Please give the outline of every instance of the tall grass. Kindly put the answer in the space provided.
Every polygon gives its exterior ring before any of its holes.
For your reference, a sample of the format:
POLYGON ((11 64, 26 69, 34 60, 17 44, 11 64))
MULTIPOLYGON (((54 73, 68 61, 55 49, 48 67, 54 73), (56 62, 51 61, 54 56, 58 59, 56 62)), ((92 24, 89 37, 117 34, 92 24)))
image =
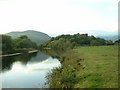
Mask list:
POLYGON ((67 51, 68 52, 63 53, 60 55, 58 55, 59 59, 62 60, 62 66, 60 69, 60 67, 53 70, 53 72, 49 74, 47 78, 48 78, 48 83, 51 88, 117 88, 118 86, 118 47, 116 46, 87 46, 83 47, 76 47, 75 49, 67 51))

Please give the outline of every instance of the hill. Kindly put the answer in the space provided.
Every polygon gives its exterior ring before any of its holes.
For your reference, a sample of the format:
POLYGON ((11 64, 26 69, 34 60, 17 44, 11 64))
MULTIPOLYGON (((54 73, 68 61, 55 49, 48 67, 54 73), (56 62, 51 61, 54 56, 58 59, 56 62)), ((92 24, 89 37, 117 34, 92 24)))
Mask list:
POLYGON ((102 38, 100 38, 93 36, 89 36, 88 34, 84 34, 76 33, 78 34, 70 35, 71 34, 63 35, 65 34, 55 37, 51 38, 50 40, 46 42, 41 44, 39 47, 40 49, 47 48, 48 49, 49 48, 54 49, 58 49, 63 50, 70 49, 76 46, 94 46, 109 45, 113 45, 114 43, 112 41, 106 40, 102 38))
POLYGON ((118 36, 120 33, 120 32, 116 31, 112 31, 104 30, 90 30, 88 31, 83 32, 85 33, 89 33, 87 34, 95 36, 101 38, 102 38, 106 40, 112 40, 113 42, 117 40, 118 40, 118 36), (119 34, 118 35, 118 33, 119 33, 119 34))
POLYGON ((106 40, 112 40, 114 43, 117 39, 118 41, 118 35, 100 35, 97 37, 104 38, 106 40))
POLYGON ((32 41, 37 43, 38 45, 50 39, 51 39, 51 37, 44 33, 32 30, 29 30, 21 32, 16 31, 18 32, 12 32, 5 34, 10 36, 14 39, 20 37, 21 35, 25 35, 29 37, 27 38, 30 38, 32 41))

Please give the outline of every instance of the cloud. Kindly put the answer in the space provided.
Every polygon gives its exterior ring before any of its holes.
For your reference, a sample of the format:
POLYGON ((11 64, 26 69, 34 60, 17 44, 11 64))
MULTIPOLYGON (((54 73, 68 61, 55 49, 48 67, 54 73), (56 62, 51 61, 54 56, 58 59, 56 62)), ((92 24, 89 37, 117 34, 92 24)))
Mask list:
MULTIPOLYGON (((49 34, 50 33, 60 33, 58 34, 69 32, 76 32, 76 34, 79 29, 79 31, 88 30, 110 30, 110 31, 117 30, 117 18, 114 18, 110 16, 106 16, 109 15, 109 12, 105 12, 104 14, 98 13, 96 13, 100 11, 96 11, 88 7, 74 5, 70 5, 69 6, 68 1, 64 0, 5 0, 0 3, 0 10, 1 14, 0 15, 0 30, 2 30, 1 34, 2 33, 5 33, 11 31, 15 31, 19 30, 22 31, 31 29, 41 31, 49 34)), ((100 2, 104 1, 108 2, 109 1, 107 0, 76 0, 72 2, 76 2, 75 1, 87 2, 92 1, 89 3, 96 2, 100 2)), ((113 2, 113 0, 108 0, 111 2, 113 2)))

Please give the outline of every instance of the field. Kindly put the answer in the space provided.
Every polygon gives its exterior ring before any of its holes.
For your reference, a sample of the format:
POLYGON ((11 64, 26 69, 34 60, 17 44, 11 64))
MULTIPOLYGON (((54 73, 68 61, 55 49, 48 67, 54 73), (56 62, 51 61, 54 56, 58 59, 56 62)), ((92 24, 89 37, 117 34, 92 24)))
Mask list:
POLYGON ((85 69, 82 69, 79 73, 78 71, 79 82, 75 87, 85 88, 86 87, 92 88, 96 87, 103 88, 114 88, 118 87, 118 47, 116 46, 96 46, 92 47, 79 47, 75 49, 75 50, 79 56, 79 58, 83 58, 84 59, 81 63, 83 66, 84 64, 85 69))
POLYGON ((59 54, 60 59, 62 62, 62 68, 58 68, 53 70, 53 73, 49 74, 48 77, 48 84, 49 84, 51 88, 87 88, 117 88, 118 86, 118 47, 116 46, 80 46, 82 47, 77 47, 71 50, 66 52, 61 55, 59 54))

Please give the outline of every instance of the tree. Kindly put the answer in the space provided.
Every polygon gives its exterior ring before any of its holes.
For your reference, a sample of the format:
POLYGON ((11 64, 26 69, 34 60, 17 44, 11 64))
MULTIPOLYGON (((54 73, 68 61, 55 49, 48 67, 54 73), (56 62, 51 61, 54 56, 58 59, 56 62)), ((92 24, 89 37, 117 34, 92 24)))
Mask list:
POLYGON ((19 48, 37 48, 37 44, 36 43, 31 41, 27 36, 24 35, 14 40, 15 41, 16 49, 19 48))
POLYGON ((14 47, 12 38, 11 37, 6 35, 2 35, 2 53, 5 54, 12 53, 14 51, 14 47))
POLYGON ((18 38, 22 39, 27 39, 29 38, 25 35, 23 35, 18 38))
POLYGON ((89 46, 89 45, 93 46, 106 45, 106 44, 110 45, 113 43, 111 41, 107 41, 101 38, 97 38, 93 36, 88 36, 88 34, 81 34, 78 33, 73 35, 66 34, 68 35, 64 35, 64 34, 53 38, 50 40, 44 43, 39 46, 41 48, 47 48, 45 47, 54 49, 58 48, 56 49, 60 48, 58 49, 72 48, 76 46, 89 46))
POLYGON ((100 38, 96 38, 95 40, 91 40, 90 44, 91 46, 95 46, 106 45, 106 41, 105 40, 100 38))
POLYGON ((106 43, 106 45, 113 45, 113 42, 111 40, 107 40, 106 43))
POLYGON ((116 44, 120 44, 120 38, 118 41, 117 39, 114 43, 116 44))

